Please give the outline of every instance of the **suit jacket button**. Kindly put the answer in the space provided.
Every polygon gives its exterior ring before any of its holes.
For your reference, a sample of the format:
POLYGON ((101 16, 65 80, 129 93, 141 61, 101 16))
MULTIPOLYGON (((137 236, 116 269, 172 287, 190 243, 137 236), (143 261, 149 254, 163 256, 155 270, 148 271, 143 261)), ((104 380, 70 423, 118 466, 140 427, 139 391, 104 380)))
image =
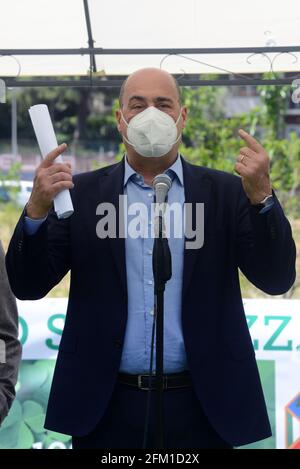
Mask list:
POLYGON ((122 342, 120 339, 116 339, 118 340, 115 340, 114 344, 115 342, 115 344, 118 349, 121 348, 122 342))

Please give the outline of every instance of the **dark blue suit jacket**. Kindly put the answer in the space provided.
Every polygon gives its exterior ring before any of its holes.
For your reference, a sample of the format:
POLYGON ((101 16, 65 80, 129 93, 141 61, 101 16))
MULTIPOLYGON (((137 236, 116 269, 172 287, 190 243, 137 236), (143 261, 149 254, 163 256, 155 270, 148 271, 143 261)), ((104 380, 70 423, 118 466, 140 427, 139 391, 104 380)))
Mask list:
MULTIPOLYGON (((192 165, 183 160, 183 167, 186 202, 203 202, 205 206, 205 245, 199 250, 185 250, 182 303, 182 324, 188 362, 195 390, 207 416, 222 438, 235 446, 270 436, 270 428, 253 348, 244 313, 238 274, 238 266, 253 284, 269 294, 282 294, 291 287, 295 279, 295 248, 290 227, 277 199, 272 210, 260 215, 257 209, 249 204, 242 187, 240 178, 223 172, 192 165)), ((96 235, 96 225, 99 220, 95 209, 100 202, 112 202, 118 208, 118 197, 123 191, 124 161, 109 167, 74 177, 75 186, 71 193, 75 211, 68 220, 60 220, 52 213, 36 234, 29 236, 23 231, 24 213, 20 218, 9 247, 6 260, 11 287, 17 297, 26 300, 43 298, 71 269, 71 281, 66 321, 60 345, 49 401, 45 427, 49 429, 76 436, 84 435, 90 432, 103 415, 114 388, 119 367, 127 317, 127 299, 125 253, 125 239, 99 239, 96 235)))

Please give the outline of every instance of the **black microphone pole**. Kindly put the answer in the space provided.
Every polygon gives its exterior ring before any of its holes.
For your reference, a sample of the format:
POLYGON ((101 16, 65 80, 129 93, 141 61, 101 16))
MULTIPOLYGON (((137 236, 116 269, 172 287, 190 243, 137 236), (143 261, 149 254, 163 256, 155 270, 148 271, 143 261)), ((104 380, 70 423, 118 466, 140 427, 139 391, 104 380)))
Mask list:
POLYGON ((165 284, 172 277, 171 258, 171 254, 166 236, 164 232, 164 213, 162 204, 166 202, 166 195, 171 185, 172 181, 165 173, 156 177, 153 184, 156 191, 155 203, 159 204, 158 223, 155 228, 155 236, 153 250, 153 265, 154 287, 155 307, 156 329, 156 418, 155 447, 159 449, 164 449, 164 436, 163 431, 164 427, 163 414, 163 388, 164 358, 163 354, 164 346, 164 298, 165 284), (156 184, 166 184, 166 187, 161 186, 165 193, 162 200, 158 200, 159 188, 156 184))

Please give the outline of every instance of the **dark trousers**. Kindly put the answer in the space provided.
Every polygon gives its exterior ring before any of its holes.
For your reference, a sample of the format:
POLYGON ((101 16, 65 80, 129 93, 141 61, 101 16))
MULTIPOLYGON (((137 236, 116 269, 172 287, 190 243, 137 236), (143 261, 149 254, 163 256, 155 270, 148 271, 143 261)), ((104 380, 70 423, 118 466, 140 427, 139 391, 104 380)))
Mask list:
MULTIPOLYGON (((101 449, 120 448, 125 449, 129 448, 142 449, 147 396, 148 392, 121 383, 117 383, 111 399, 104 415, 92 432, 82 437, 72 436, 73 449, 103 448, 101 449)), ((180 389, 169 389, 164 392, 164 448, 178 449, 183 448, 219 448, 228 449, 233 448, 221 438, 212 427, 203 412, 199 401, 192 388, 184 388, 180 389)), ((155 409, 154 405, 156 400, 155 391, 151 391, 151 400, 150 427, 147 449, 155 447, 155 409)))

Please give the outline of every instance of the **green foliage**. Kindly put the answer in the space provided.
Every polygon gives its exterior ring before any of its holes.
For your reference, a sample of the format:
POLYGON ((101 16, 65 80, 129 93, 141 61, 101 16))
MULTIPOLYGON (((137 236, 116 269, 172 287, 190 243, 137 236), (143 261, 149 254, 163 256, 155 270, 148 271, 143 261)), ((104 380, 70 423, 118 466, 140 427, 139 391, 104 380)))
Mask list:
POLYGON ((8 202, 10 203, 0 204, 0 238, 6 249, 6 247, 13 232, 17 222, 22 210, 21 207, 17 207, 14 203, 8 202))
MULTIPOLYGON (((0 170, 0 187, 2 186, 9 195, 13 204, 15 201, 16 196, 20 190, 20 184, 19 186, 20 177, 21 163, 17 162, 16 162, 11 165, 9 172, 5 173, 0 170), (9 184, 10 180, 12 182, 13 180, 13 184, 9 184)), ((0 210, 3 203, 2 202, 0 198, 0 210)))
MULTIPOLYGON (((112 117, 109 110, 105 112, 99 112, 99 105, 102 110, 103 93, 96 88, 82 87, 42 87, 40 88, 25 88, 17 90, 18 124, 18 140, 23 143, 22 153, 31 152, 34 146, 38 150, 34 133, 29 117, 28 110, 30 106, 41 103, 47 105, 51 116, 55 124, 55 130, 58 142, 64 142, 74 145, 73 149, 79 147, 79 154, 85 154, 84 149, 97 150, 103 145, 116 147, 116 141, 118 137, 118 133, 112 122, 112 117)), ((8 150, 5 143, 11 137, 11 95, 8 91, 7 102, 0 106, 0 125, 1 145, 4 151, 8 150)), ((105 95, 112 98, 116 96, 117 90, 106 90, 105 95)))
MULTIPOLYGON (((262 119, 261 125, 270 139, 277 139, 283 137, 285 128, 284 118, 287 107, 289 95, 291 91, 291 87, 289 85, 279 86, 273 85, 261 86, 263 85, 256 87, 261 99, 262 119)), ((264 74, 264 79, 274 78, 274 76, 267 73, 268 74, 264 74)))
POLYGON ((256 119, 256 112, 230 118, 225 115, 225 110, 224 102, 226 98, 226 88, 202 87, 198 89, 193 89, 185 88, 183 91, 183 100, 188 109, 188 117, 187 124, 183 134, 183 144, 180 150, 186 158, 192 163, 233 173, 235 160, 241 145, 241 141, 237 134, 237 130, 242 127, 246 128, 253 133, 255 129, 256 119))
POLYGON ((58 446, 62 443, 68 448, 72 440, 70 436, 61 434, 44 429, 44 421, 50 387, 52 379, 55 360, 47 360, 27 361, 22 361, 17 388, 17 395, 12 407, 0 430, 0 449, 28 449, 38 442, 42 448, 46 448, 58 446))
POLYGON ((300 206, 299 202, 300 190, 300 140, 295 133, 291 133, 288 138, 283 138, 285 131, 284 113, 287 107, 287 101, 291 91, 289 86, 282 87, 273 85, 257 87, 261 100, 261 105, 249 112, 231 117, 226 116, 224 101, 226 97, 226 88, 202 87, 195 89, 187 88, 183 90, 183 100, 189 111, 187 125, 183 135, 183 144, 180 151, 191 163, 234 173, 234 165, 240 149, 244 144, 237 132, 239 128, 243 128, 258 139, 269 154, 271 162, 271 179, 274 187, 278 192, 283 205, 288 215, 295 217, 300 217, 300 206))
POLYGON ((5 175, 1 170, 0 173, 0 181, 4 182, 5 181, 18 181, 20 180, 20 176, 21 164, 18 162, 16 162, 12 164, 8 172, 5 175))

